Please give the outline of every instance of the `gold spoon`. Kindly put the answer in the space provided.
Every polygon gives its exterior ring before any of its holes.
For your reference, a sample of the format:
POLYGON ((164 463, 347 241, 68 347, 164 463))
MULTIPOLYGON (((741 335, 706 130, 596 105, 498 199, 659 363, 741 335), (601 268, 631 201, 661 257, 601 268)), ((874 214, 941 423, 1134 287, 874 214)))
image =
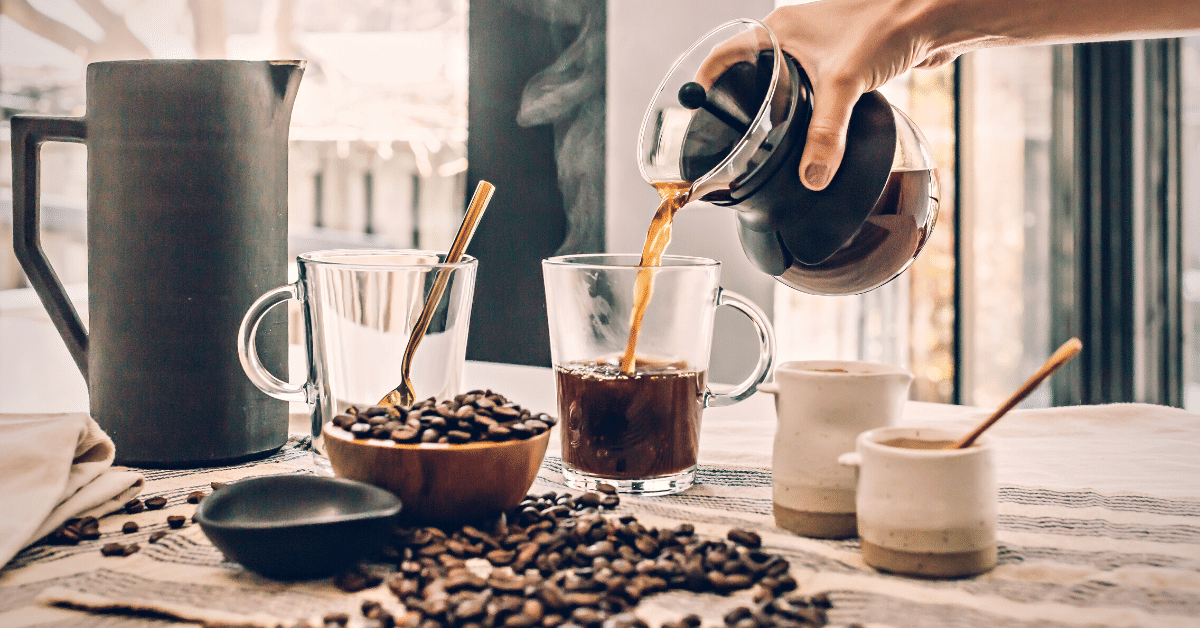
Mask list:
MULTIPOLYGON (((444 269, 439 274, 430 292, 418 319, 412 330, 402 361, 401 383, 380 400, 379 405, 411 405, 416 399, 410 376, 411 365, 415 352, 423 337, 450 278, 450 270, 444 269)), ((488 182, 481 180, 478 184, 459 229, 444 260, 444 264, 453 264, 460 261, 495 190, 495 186, 488 182)))
POLYGON ((971 446, 977 438, 1026 397, 1045 379, 1060 367, 1076 356, 1082 348, 1082 342, 1077 338, 1071 338, 1058 348, 1033 376, 1032 376, 1003 404, 986 420, 978 426, 971 432, 951 445, 948 449, 959 449, 971 446))

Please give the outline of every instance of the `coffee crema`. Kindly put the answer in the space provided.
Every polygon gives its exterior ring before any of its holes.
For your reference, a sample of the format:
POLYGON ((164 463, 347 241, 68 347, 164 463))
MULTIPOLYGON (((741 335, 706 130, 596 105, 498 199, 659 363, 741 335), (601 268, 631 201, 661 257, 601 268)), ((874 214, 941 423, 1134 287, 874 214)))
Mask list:
POLYGON ((947 450, 952 449, 956 441, 950 440, 926 440, 913 438, 901 437, 878 442, 882 445, 899 448, 922 450, 947 450))
POLYGON ((683 472, 695 466, 697 459, 701 416, 706 385, 706 372, 690 370, 684 363, 650 362, 638 359, 632 374, 607 361, 594 361, 574 363, 566 367, 555 366, 564 462, 582 472, 612 479, 645 479, 683 472))

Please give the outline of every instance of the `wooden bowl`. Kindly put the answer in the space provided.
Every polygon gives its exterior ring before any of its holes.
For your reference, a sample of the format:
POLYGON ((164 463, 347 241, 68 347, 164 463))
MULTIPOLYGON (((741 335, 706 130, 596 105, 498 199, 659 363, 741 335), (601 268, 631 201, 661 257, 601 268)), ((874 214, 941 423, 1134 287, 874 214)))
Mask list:
POLYGON ((550 429, 524 440, 496 442, 398 444, 389 440, 365 439, 355 440, 349 432, 327 422, 323 428, 326 451, 336 475, 382 487, 397 495, 404 504, 400 519, 409 524, 452 525, 493 516, 517 506, 524 498, 537 475, 547 448, 550 429))

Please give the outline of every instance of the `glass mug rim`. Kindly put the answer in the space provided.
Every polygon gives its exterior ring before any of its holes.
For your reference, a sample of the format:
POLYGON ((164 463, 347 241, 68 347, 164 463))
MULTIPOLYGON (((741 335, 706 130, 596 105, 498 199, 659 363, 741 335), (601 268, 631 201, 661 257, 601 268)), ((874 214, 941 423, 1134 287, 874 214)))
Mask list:
MULTIPOLYGON (((586 253, 550 257, 542 261, 544 266, 586 269, 637 269, 644 268, 640 263, 641 258, 640 254, 606 253, 586 253)), ((656 272, 693 268, 719 268, 722 262, 712 259, 698 256, 664 255, 660 265, 653 267, 656 272)))
POLYGON ((349 270, 370 270, 374 271, 387 270, 426 269, 432 268, 449 269, 465 268, 478 265, 478 258, 464 254, 459 262, 452 263, 440 262, 384 262, 372 263, 363 259, 402 255, 415 257, 422 256, 437 258, 446 253, 442 251, 419 249, 325 249, 303 253, 296 256, 297 262, 310 265, 334 266, 349 270))

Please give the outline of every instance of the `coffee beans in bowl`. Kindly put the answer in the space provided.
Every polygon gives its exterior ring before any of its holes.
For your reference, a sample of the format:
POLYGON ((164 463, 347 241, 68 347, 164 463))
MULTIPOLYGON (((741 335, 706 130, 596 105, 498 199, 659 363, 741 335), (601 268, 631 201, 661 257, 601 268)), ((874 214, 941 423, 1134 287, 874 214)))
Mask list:
POLYGON ((558 421, 548 414, 533 412, 490 390, 474 390, 440 402, 429 399, 406 406, 353 406, 324 426, 325 446, 336 475, 382 487, 398 495, 405 505, 402 517, 412 523, 448 525, 495 515, 519 504, 534 480, 546 450, 550 430, 558 421))

